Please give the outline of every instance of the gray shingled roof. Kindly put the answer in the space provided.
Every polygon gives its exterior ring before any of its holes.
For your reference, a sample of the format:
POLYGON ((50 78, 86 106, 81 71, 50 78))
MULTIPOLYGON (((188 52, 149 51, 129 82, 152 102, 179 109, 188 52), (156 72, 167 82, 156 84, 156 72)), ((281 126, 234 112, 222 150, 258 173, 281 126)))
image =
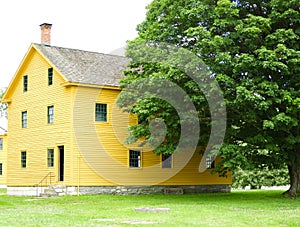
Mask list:
POLYGON ((119 86, 119 81, 122 76, 122 72, 126 67, 129 61, 129 59, 125 57, 105 54, 94 52, 59 47, 53 46, 46 46, 42 44, 34 44, 35 47, 42 52, 45 57, 63 74, 69 82, 77 82, 87 84, 102 85, 119 86))

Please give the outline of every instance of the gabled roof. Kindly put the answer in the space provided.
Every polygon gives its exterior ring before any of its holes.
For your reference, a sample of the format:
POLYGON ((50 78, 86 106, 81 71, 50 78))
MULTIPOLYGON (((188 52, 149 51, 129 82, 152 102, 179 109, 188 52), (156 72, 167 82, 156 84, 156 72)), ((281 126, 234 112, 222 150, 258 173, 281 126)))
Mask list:
POLYGON ((97 85, 117 86, 119 85, 119 81, 123 75, 122 72, 126 67, 129 61, 129 59, 125 57, 105 54, 94 52, 80 50, 53 46, 49 46, 41 44, 33 44, 33 46, 45 56, 62 74, 69 82, 97 85))
POLYGON ((18 69, 2 98, 0 101, 6 103, 11 101, 9 97, 14 88, 15 82, 20 76, 19 72, 34 51, 39 52, 54 68, 60 72, 61 76, 65 79, 67 84, 70 83, 83 84, 101 86, 119 86, 119 82, 123 75, 122 71, 126 69, 129 59, 125 57, 94 52, 53 46, 49 46, 42 44, 31 44, 18 69))

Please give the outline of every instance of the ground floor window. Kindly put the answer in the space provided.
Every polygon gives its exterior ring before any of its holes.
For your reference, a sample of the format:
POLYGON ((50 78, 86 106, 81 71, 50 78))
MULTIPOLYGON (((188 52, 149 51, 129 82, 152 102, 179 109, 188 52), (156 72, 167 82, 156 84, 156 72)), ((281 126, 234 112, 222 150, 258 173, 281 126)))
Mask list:
POLYGON ((48 167, 54 167, 54 149, 52 148, 50 149, 48 149, 47 155, 47 159, 48 167))
POLYGON ((134 168, 140 168, 141 166, 141 152, 138 150, 129 150, 129 167, 134 168))
POLYGON ((172 168, 172 155, 170 154, 163 154, 161 155, 162 161, 162 168, 172 168))
POLYGON ((4 164, 0 163, 0 175, 4 174, 3 173, 2 169, 3 165, 4 164))
POLYGON ((21 166, 22 168, 26 168, 27 164, 27 156, 26 151, 22 151, 21 154, 21 166))
POLYGON ((206 157, 206 167, 207 169, 211 169, 215 167, 215 156, 209 155, 208 155, 206 157))

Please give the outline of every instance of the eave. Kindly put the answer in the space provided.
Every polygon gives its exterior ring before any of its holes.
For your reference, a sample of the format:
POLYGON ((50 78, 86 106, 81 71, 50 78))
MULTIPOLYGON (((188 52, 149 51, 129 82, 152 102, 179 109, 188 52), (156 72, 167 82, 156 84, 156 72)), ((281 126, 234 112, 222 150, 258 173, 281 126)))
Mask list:
POLYGON ((78 82, 67 82, 60 85, 63 85, 61 86, 68 87, 74 86, 77 87, 84 87, 88 88, 103 89, 118 90, 122 90, 119 86, 105 85, 86 84, 78 82))

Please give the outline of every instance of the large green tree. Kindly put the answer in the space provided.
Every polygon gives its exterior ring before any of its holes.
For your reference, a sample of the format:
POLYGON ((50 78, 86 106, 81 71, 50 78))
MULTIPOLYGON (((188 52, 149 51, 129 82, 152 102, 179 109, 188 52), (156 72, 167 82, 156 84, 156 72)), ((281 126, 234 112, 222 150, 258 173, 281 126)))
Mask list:
MULTIPOLYGON (((226 0, 154 0, 148 7, 146 20, 138 26, 139 37, 129 43, 127 54, 134 59, 131 63, 131 69, 126 72, 127 77, 123 81, 124 87, 144 78, 154 79, 164 78, 181 86, 190 97, 196 108, 201 128, 200 144, 208 143, 208 135, 212 126, 209 122, 212 118, 206 96, 201 90, 183 70, 173 65, 169 67, 164 63, 136 61, 139 51, 135 44, 146 41, 150 47, 160 43, 166 43, 187 49, 196 55, 207 65, 222 89, 227 109, 227 127, 226 136, 218 153, 224 158, 217 169, 220 173, 239 165, 267 166, 272 167, 287 165, 289 171, 291 188, 286 192, 292 196, 300 196, 300 34, 300 0, 238 0, 234 1, 226 0)), ((119 101, 121 107, 126 107, 129 112, 136 114, 142 119, 141 124, 130 128, 132 138, 146 138, 151 139, 151 131, 148 123, 153 119, 158 117, 164 120, 167 131, 165 139, 154 152, 161 153, 173 153, 172 148, 177 146, 180 135, 180 123, 178 115, 174 114, 174 109, 163 100, 152 97, 141 99, 134 103, 127 98, 121 97, 119 101)))

